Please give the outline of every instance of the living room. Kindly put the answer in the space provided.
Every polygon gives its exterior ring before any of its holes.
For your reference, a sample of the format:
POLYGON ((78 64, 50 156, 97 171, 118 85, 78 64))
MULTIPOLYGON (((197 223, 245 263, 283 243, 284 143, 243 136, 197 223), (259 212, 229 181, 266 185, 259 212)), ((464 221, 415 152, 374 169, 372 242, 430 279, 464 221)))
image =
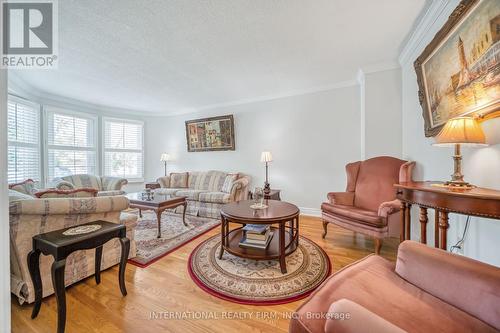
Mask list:
POLYGON ((2 332, 221 332, 225 331, 292 332, 494 332, 500 330, 500 41, 500 4, 499 0, 269 1, 103 1, 49 0, 36 2, 2 1, 1 131, 0 146, 2 236, 0 320, 2 332))

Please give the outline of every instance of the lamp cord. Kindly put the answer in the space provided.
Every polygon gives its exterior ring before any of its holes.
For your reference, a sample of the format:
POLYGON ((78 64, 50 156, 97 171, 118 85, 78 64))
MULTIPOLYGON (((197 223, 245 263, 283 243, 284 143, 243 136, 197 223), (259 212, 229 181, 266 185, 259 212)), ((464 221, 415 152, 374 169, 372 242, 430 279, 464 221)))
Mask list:
POLYGON ((466 225, 465 225, 463 233, 461 239, 458 240, 457 243, 450 248, 450 252, 452 252, 453 254, 454 249, 462 249, 467 233, 469 226, 471 216, 467 216, 466 225))

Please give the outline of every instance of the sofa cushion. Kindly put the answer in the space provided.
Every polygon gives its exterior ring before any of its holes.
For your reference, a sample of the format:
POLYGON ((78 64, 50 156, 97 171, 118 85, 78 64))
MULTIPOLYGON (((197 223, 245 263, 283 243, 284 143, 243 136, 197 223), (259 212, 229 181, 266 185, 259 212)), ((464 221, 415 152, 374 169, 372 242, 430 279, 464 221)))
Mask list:
POLYGON ((98 197, 111 196, 115 196, 122 195, 126 194, 126 192, 122 190, 110 190, 106 191, 98 191, 97 194, 98 197))
POLYGON ((239 175, 239 174, 235 173, 237 174, 232 173, 234 174, 227 174, 227 176, 225 178, 221 191, 226 193, 230 193, 234 182, 235 181, 238 179, 239 175))
POLYGON ((61 179, 65 181, 69 182, 74 185, 75 188, 92 188, 98 190, 102 190, 102 186, 100 177, 88 174, 75 174, 77 175, 73 175, 62 177, 61 179))
POLYGON ((68 190, 48 189, 34 193, 37 198, 66 198, 87 197, 93 197, 97 196, 97 190, 91 188, 87 189, 84 188, 80 189, 68 190))
POLYGON ((62 180, 58 180, 57 185, 54 187, 59 190, 71 190, 75 189, 75 186, 71 183, 67 181, 62 180))
POLYGON ((332 215, 339 215, 345 218, 358 221, 365 224, 373 226, 384 226, 388 223, 385 218, 378 216, 377 212, 367 210, 357 207, 345 205, 327 203, 323 203, 321 207, 322 211, 332 215))
POLYGON ((31 196, 27 194, 10 189, 8 190, 9 202, 11 202, 21 200, 32 200, 35 199, 31 196))
POLYGON ((19 183, 13 184, 9 184, 9 189, 25 194, 29 195, 33 197, 34 197, 34 193, 36 192, 35 183, 32 179, 28 179, 24 181, 19 183))
POLYGON ((213 192, 218 192, 222 191, 222 187, 226 178, 227 173, 218 171, 208 171, 206 172, 189 172, 189 186, 187 186, 191 189, 202 190, 213 192))
POLYGON ((202 193, 206 191, 201 190, 185 189, 181 189, 176 192, 175 191, 175 196, 182 197, 186 197, 187 200, 192 200, 199 201, 201 192, 202 193))
POLYGON ((171 173, 170 176, 170 180, 169 187, 172 188, 187 188, 188 186, 188 172, 183 172, 185 173, 171 173))
POLYGON ((347 266, 333 275, 318 289, 311 296, 298 310, 291 323, 290 332, 322 332, 327 321, 324 316, 308 315, 312 313, 326 314, 331 304, 343 298, 348 299, 356 303, 400 328, 409 332, 496 332, 494 328, 461 310, 429 294, 399 277, 394 271, 394 264, 377 255, 371 255, 354 264, 347 266))
POLYGON ((203 202, 214 203, 219 203, 223 204, 231 202, 230 201, 230 194, 222 192, 204 192, 199 195, 199 201, 203 202))
POLYGON ((159 189, 155 189, 154 192, 155 194, 168 195, 175 195, 178 191, 183 190, 187 190, 183 188, 161 188, 159 189))

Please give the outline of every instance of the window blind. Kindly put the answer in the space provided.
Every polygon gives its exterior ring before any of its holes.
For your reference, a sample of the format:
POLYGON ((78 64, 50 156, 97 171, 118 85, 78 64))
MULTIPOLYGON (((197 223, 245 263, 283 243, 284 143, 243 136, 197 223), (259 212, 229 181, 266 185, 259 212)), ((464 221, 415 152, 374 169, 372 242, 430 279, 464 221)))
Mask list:
POLYGON ((35 104, 15 98, 11 96, 8 101, 7 129, 8 131, 8 183, 18 183, 28 179, 32 179, 36 181, 41 181, 40 160, 40 106, 35 104))
POLYGON ((104 155, 104 175, 107 176, 121 177, 136 180, 143 180, 143 123, 117 119, 103 119, 104 155))
POLYGON ((96 129, 96 119, 91 116, 69 112, 59 111, 47 111, 47 172, 48 180, 51 181, 57 178, 69 175, 78 174, 97 174, 97 162, 96 141, 95 137, 96 129))

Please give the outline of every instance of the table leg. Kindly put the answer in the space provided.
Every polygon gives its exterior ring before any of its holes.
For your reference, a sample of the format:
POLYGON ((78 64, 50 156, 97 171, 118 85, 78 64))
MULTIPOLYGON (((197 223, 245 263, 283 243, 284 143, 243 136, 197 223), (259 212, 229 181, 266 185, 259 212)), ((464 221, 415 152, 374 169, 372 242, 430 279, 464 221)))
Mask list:
POLYGON ((65 329, 66 317, 66 309, 65 286, 64 270, 65 268, 65 259, 62 260, 54 261, 51 268, 53 288, 54 288, 56 298, 57 306, 58 317, 57 322, 57 333, 64 333, 65 329))
POLYGON ((285 254, 285 224, 280 222, 279 227, 279 256, 281 272, 284 274, 287 273, 286 267, 285 254))
POLYGON ((100 273, 101 265, 102 255, 103 245, 96 247, 95 252, 95 278, 96 284, 100 284, 100 273))
POLYGON ((402 202, 401 219, 401 224, 400 239, 400 243, 404 241, 406 238, 405 234, 406 226, 405 228, 406 218, 407 204, 406 202, 402 202))
POLYGON ((420 228, 421 226, 420 234, 421 240, 420 238, 421 243, 425 244, 427 243, 426 234, 426 230, 428 221, 427 208, 425 207, 420 207, 420 228))
POLYGON ((42 297, 43 288, 40 273, 39 264, 40 250, 32 250, 28 255, 27 259, 28 261, 28 266, 30 274, 34 288, 35 294, 35 301, 31 317, 32 319, 36 318, 40 310, 42 297))
POLYGON ((137 209, 139 210, 139 217, 142 218, 143 217, 142 212, 142 210, 141 209, 137 209))
POLYGON ((223 217, 221 217, 221 242, 219 255, 219 259, 222 259, 224 251, 225 241, 225 218, 223 217))
POLYGON ((296 245, 298 248, 299 242, 299 236, 300 238, 299 231, 299 217, 297 217, 296 220, 296 231, 297 235, 296 240, 296 245))
POLYGON ((125 272, 126 264, 128 259, 130 248, 130 241, 127 237, 122 237, 121 239, 120 237, 121 249, 121 257, 119 269, 119 284, 121 292, 123 296, 126 296, 127 294, 125 283, 125 272))
POLYGON ((157 238, 161 238, 161 222, 162 212, 164 211, 160 210, 158 211, 157 212, 157 227, 158 229, 157 234, 157 238))
POLYGON ((405 214, 406 234, 406 238, 404 239, 410 240, 411 238, 411 209, 412 205, 411 204, 407 204, 407 208, 405 214))
POLYGON ((437 209, 435 209, 435 216, 434 235, 434 244, 435 248, 439 248, 440 247, 439 240, 439 225, 440 211, 437 209))
POLYGON ((446 251, 447 249, 447 231, 449 227, 448 218, 448 212, 444 211, 443 210, 440 214, 440 221, 439 225, 440 233, 440 248, 446 251))
POLYGON ((187 203, 186 201, 183 205, 184 209, 183 207, 183 222, 184 226, 187 226, 187 223, 185 222, 185 218, 187 207, 187 203))

